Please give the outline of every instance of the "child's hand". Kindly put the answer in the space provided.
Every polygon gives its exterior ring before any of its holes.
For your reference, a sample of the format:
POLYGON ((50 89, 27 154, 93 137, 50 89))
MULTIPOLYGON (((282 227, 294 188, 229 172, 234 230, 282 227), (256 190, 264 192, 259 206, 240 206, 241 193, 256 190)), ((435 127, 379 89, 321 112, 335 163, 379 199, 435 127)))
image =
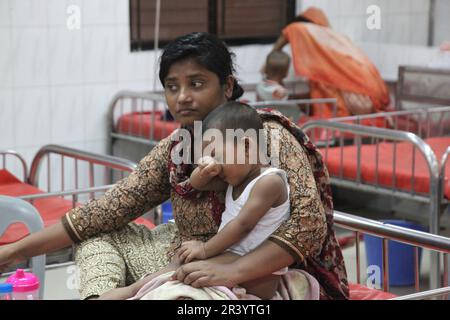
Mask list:
POLYGON ((213 177, 218 176, 222 171, 222 165, 218 163, 215 159, 209 156, 206 156, 199 159, 198 166, 200 170, 200 175, 204 176, 213 177))
POLYGON ((183 242, 180 248, 177 253, 178 256, 181 263, 188 263, 196 259, 199 260, 203 260, 207 258, 203 242, 192 240, 194 241, 189 241, 183 242))

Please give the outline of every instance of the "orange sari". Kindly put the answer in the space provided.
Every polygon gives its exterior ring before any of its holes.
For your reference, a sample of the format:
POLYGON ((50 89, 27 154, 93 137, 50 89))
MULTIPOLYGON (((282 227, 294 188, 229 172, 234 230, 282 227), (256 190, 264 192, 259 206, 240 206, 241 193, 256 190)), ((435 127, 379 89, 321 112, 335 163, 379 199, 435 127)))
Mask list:
MULTIPOLYGON (((330 105, 316 104, 313 109, 313 115, 325 118, 383 111, 389 105, 389 94, 387 88, 378 71, 365 54, 353 44, 348 37, 334 31, 330 27, 324 15, 317 23, 293 22, 283 29, 283 36, 290 42, 295 73, 308 79, 310 83, 310 92, 311 98, 337 98, 337 108, 336 112, 330 105)), ((308 20, 314 21, 314 17, 307 16, 308 20)))

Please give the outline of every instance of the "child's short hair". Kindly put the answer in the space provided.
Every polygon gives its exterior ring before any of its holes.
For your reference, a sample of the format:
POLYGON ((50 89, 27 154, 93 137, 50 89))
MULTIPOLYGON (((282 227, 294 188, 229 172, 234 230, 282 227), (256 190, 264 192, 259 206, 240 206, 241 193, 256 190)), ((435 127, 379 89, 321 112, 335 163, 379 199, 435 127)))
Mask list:
POLYGON ((255 130, 257 135, 257 143, 259 143, 259 132, 264 129, 263 123, 256 109, 244 103, 233 101, 228 101, 211 111, 204 119, 202 125, 203 132, 209 129, 217 129, 221 131, 224 137, 226 136, 226 129, 241 129, 245 132, 249 129, 255 130))
POLYGON ((283 51, 273 51, 267 56, 266 61, 266 69, 265 71, 267 75, 274 75, 285 74, 288 70, 290 62, 290 58, 288 54, 287 54, 283 51))

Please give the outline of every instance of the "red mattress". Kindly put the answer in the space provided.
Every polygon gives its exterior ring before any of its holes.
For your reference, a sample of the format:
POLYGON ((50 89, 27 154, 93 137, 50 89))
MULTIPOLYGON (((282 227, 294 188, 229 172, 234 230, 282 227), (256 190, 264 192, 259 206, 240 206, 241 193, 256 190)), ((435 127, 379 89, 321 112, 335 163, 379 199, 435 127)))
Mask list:
MULTIPOLYGON (((397 188, 406 191, 410 191, 412 186, 412 145, 407 143, 397 143, 396 164, 395 172, 397 188)), ((391 187, 393 182, 393 157, 394 143, 379 143, 378 164, 378 183, 382 186, 391 187)), ((363 182, 374 184, 376 183, 376 149, 375 145, 363 145, 361 148, 361 178, 363 182)), ((429 178, 428 167, 425 160, 418 150, 416 150, 414 180, 414 191, 421 193, 429 193, 429 178)), ((357 173, 357 146, 346 146, 342 148, 343 150, 343 177, 350 180, 355 180, 357 173)), ((331 176, 335 176, 339 177, 341 164, 341 147, 329 148, 327 154, 324 149, 321 150, 331 176)), ((425 140, 434 151, 439 163, 450 142, 450 137, 436 137, 425 140)), ((446 166, 446 177, 444 183, 444 194, 447 199, 450 199, 450 161, 446 166)))
MULTIPOLYGON (((384 128, 400 130, 417 133, 419 128, 418 124, 415 120, 400 116, 396 118, 397 123, 395 129, 391 124, 391 123, 380 117, 376 118, 362 119, 359 124, 354 121, 340 121, 340 123, 354 124, 358 124, 364 126, 371 126, 380 128, 384 128)), ((331 136, 331 131, 323 128, 316 128, 308 130, 308 134, 315 142, 319 141, 328 140, 327 133, 331 136)), ((299 119, 298 124, 301 127, 306 123, 310 121, 327 120, 326 118, 322 118, 317 116, 304 116, 299 119)), ((345 132, 334 131, 333 138, 338 139, 342 133, 343 139, 352 139, 355 137, 353 133, 345 132)))
MULTIPOLYGON (((57 197, 52 198, 47 198, 33 201, 33 204, 41 215, 45 226, 51 225, 59 221, 64 214, 72 208, 72 201, 57 197)), ((19 196, 45 193, 41 190, 28 184, 22 182, 6 170, 0 170, 0 195, 13 196, 19 196)), ((0 238, 0 245, 14 242, 19 240, 29 234, 28 230, 23 224, 15 223, 17 224, 12 224, 0 238)), ((151 222, 142 218, 138 218, 135 222, 146 226, 149 228, 153 228, 154 226, 151 222)))
POLYGON ((350 300, 385 300, 390 299, 396 297, 394 294, 375 289, 373 289, 357 284, 351 283, 349 284, 350 296, 350 300))
MULTIPOLYGON (((148 138, 152 137, 151 136, 153 122, 152 118, 153 112, 135 112, 133 113, 125 114, 118 119, 116 131, 120 133, 148 138)), ((171 121, 163 121, 163 112, 154 112, 155 116, 153 136, 153 140, 160 140, 166 137, 176 129, 180 127, 179 123, 171 121)))

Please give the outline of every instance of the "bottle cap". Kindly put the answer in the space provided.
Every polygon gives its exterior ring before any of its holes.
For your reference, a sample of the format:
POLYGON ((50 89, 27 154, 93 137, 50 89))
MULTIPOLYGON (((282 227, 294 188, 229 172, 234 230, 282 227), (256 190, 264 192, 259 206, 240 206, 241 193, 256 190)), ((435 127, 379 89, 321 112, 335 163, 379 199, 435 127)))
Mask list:
POLYGON ((13 291, 13 287, 12 284, 8 283, 0 283, 0 294, 5 293, 11 293, 13 291))
POLYGON ((39 287, 39 280, 35 275, 31 273, 27 273, 22 269, 17 269, 16 273, 7 278, 6 282, 12 284, 14 293, 15 292, 25 292, 37 290, 39 287))

